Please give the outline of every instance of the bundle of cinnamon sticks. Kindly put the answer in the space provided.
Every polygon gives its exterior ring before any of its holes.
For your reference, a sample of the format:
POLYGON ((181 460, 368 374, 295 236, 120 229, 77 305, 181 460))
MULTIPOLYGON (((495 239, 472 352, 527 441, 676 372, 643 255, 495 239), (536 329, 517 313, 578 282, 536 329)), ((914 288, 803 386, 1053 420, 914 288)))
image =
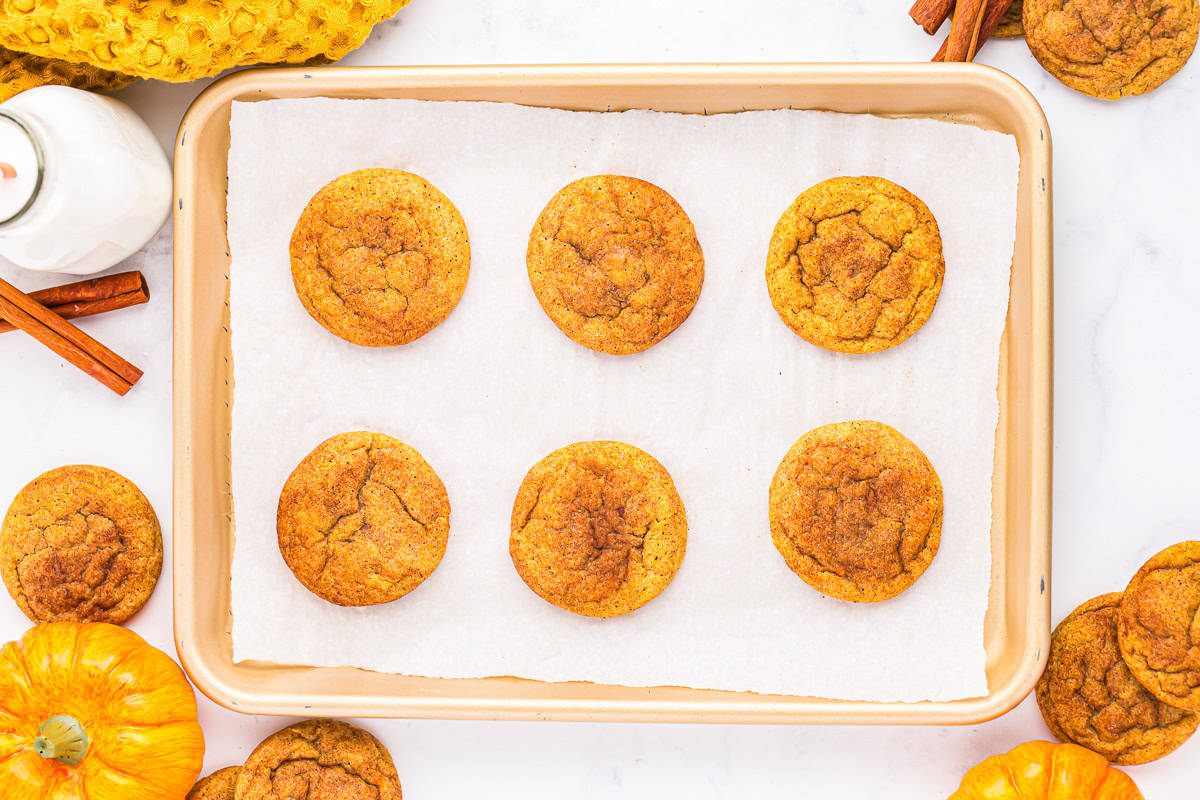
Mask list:
POLYGON ((910 11, 911 18, 930 35, 935 34, 946 20, 953 14, 950 33, 931 61, 958 62, 971 62, 984 42, 993 35, 1014 0, 916 0, 910 11))
POLYGON ((0 332, 19 329, 29 334, 46 346, 120 395, 124 395, 142 376, 143 372, 70 323, 67 319, 88 316, 147 302, 150 295, 144 276, 139 272, 134 271, 64 285, 26 294, 0 278, 0 332))

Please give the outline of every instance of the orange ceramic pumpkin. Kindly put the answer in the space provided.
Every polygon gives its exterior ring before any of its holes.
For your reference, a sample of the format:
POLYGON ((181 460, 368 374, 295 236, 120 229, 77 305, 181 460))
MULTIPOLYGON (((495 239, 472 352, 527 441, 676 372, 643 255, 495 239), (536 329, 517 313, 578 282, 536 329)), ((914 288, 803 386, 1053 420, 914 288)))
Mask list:
POLYGON ((949 800, 1144 800, 1130 776, 1114 768, 1101 756, 1075 744, 1059 744, 1042 741, 1031 741, 1015 748, 1008 753, 988 758, 967 772, 958 789, 949 800))
POLYGON ((0 651, 0 798, 7 800, 182 800, 201 771, 204 747, 193 691, 175 661, 125 628, 103 623, 58 622, 31 627, 20 641, 7 643, 0 651))

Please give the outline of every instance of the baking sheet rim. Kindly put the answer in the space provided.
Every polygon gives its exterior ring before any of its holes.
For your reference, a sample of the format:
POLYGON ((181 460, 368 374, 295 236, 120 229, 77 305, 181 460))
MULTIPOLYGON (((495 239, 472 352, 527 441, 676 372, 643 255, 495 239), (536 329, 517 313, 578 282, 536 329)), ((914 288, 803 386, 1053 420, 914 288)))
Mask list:
MULTIPOLYGON (((875 64, 652 65, 388 67, 248 70, 222 79, 198 96, 181 124, 176 147, 174 423, 175 638, 181 661, 196 685, 217 703, 245 713, 476 718, 733 722, 882 723, 974 723, 1000 715, 1020 702, 1041 672, 1049 635, 1050 451, 1052 356, 1049 134, 1042 110, 1024 87, 1005 73, 976 65, 875 64), (912 83, 957 88, 968 98, 971 88, 1002 93, 1025 125, 1038 129, 1038 140, 1021 152, 1022 171, 1033 168, 1043 185, 1031 195, 1029 242, 1031 285, 1031 426, 1028 573, 1040 579, 1009 600, 1023 606, 1026 617, 1018 667, 1001 687, 990 687, 988 696, 953 701, 905 703, 753 695, 749 704, 744 693, 689 689, 706 697, 697 700, 653 699, 654 688, 626 687, 622 699, 478 698, 328 691, 322 695, 255 691, 252 680, 238 686, 218 676, 211 661, 217 648, 205 647, 196 612, 198 590, 214 586, 195 575, 195 469, 191 435, 196 421, 195 382, 193 378, 196 262, 192 248, 197 237, 195 210, 198 136, 187 137, 229 109, 231 101, 282 91, 289 96, 368 96, 388 89, 483 88, 653 87, 684 85, 692 87, 860 87, 865 83, 891 88, 912 83)), ((333 673, 336 681, 353 669, 278 666, 273 670, 333 673)), ((915 108, 909 116, 938 116, 915 108)))

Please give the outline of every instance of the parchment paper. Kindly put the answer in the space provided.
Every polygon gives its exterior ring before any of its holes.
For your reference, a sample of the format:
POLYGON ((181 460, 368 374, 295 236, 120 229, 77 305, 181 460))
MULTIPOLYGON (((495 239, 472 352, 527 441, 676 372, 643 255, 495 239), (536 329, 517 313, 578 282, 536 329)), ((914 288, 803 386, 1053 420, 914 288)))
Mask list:
POLYGON ((306 99, 233 104, 228 198, 235 395, 232 440, 236 548, 232 579, 235 659, 310 665, 353 665, 380 671, 443 677, 510 675, 546 680, 684 686, 874 700, 943 700, 987 694, 983 629, 990 572, 990 491, 997 403, 998 350, 1008 299, 1019 158, 1013 138, 957 124, 814 112, 776 111, 707 116, 638 112, 596 114, 481 103, 306 99), (922 197, 941 224, 947 265, 942 295, 928 324, 902 347, 855 358, 826 352, 793 335, 771 308, 763 274, 768 240, 779 216, 799 192, 828 177, 861 174, 887 176, 922 197), (310 195, 339 174, 373 165, 417 172, 439 187, 462 211, 472 244, 471 276, 463 299, 445 323, 412 345, 381 349, 360 348, 332 336, 306 315, 291 284, 287 241, 310 195), (770 541, 767 500, 771 477, 793 440, 816 425, 863 417, 895 425, 928 454, 945 487, 942 546, 930 569, 910 590, 890 601, 862 606, 823 597, 790 572, 770 541), (685 504, 689 527, 686 559, 671 586, 645 608, 620 618, 594 621, 554 608, 528 590, 511 565, 507 547, 512 501, 527 468, 556 447, 590 438, 628 441, 650 452, 670 470, 685 504), (706 258, 706 279, 698 305, 681 328, 642 355, 619 357, 596 354, 566 339, 541 311, 526 278, 525 249, 532 224, 553 193, 577 176, 625 173, 662 185, 692 217, 706 258), (418 448, 447 484, 452 506, 449 548, 436 572, 413 593, 387 606, 338 608, 305 591, 285 566, 276 544, 275 513, 282 482, 313 446, 334 433, 362 429, 388 433, 418 448))

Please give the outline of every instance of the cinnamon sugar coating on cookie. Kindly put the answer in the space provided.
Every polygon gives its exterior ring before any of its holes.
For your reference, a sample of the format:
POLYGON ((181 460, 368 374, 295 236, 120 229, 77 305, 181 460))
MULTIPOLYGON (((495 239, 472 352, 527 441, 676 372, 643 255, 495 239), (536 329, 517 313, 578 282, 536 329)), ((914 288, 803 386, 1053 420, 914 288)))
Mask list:
POLYGON ((1044 68, 1069 87, 1098 98, 1113 99, 1152 91, 1181 69, 1194 50, 1200 25, 1200 2, 1196 0, 1024 0, 1022 20, 1026 40, 1033 54, 1044 68))
POLYGON ((1117 765, 1133 765, 1151 762, 1174 751, 1197 730, 1198 715, 1169 706, 1155 698, 1133 677, 1120 652, 1117 633, 1121 592, 1096 597, 1074 610, 1054 630, 1047 666, 1036 687, 1036 701, 1048 726, 1060 740, 1087 747, 1117 765))
POLYGON ((302 211, 289 244, 294 287, 310 316, 332 333, 355 344, 375 347, 405 344, 423 336, 446 319, 464 293, 469 271, 470 251, 466 227, 457 209, 443 193, 418 175, 389 169, 365 169, 341 176, 318 191, 302 211))
POLYGON ((278 505, 277 531, 280 550, 290 569, 306 588, 330 602, 345 606, 371 605, 393 601, 412 591, 432 573, 444 555, 449 529, 450 506, 444 483, 415 449, 391 437, 366 431, 339 434, 318 445, 295 469, 285 483, 278 505))
POLYGON ((247 760, 237 780, 235 800, 401 800, 402 794, 397 772, 389 752, 376 738, 366 731, 341 721, 329 719, 314 719, 292 725, 270 736, 258 745, 247 760))
POLYGON ((832 597, 855 602, 876 602, 901 594, 926 571, 939 547, 942 517, 942 486, 927 457, 910 441, 890 426, 871 420, 829 424, 809 431, 794 444, 779 466, 770 488, 769 504, 772 539, 788 566, 813 588, 832 597))
POLYGON ((199 780, 188 793, 185 800, 235 800, 235 793, 236 783, 242 767, 230 766, 219 770, 199 780))
POLYGON ((898 345, 918 330, 930 317, 942 286, 944 266, 940 233, 931 212, 916 196, 890 181, 873 177, 849 177, 827 180, 803 192, 782 215, 771 238, 765 275, 772 303, 783 321, 798 335, 825 349, 854 354, 877 352, 898 345))
POLYGON ((21 490, 10 507, 0 530, 0 576, 21 609, 34 622, 73 621, 123 623, 143 607, 153 591, 162 568, 162 543, 159 522, 148 500, 132 482, 112 470, 88 465, 59 467, 40 476, 21 490))
POLYGON ((510 554, 520 576, 535 593, 554 605, 586 616, 609 617, 624 614, 643 606, 664 590, 679 568, 685 552, 687 527, 683 504, 666 469, 644 451, 622 442, 581 442, 557 450, 538 462, 523 479, 514 504, 511 523, 510 554))
POLYGON ((579 179, 560 190, 541 213, 530 236, 526 263, 531 285, 546 314, 571 339, 595 351, 619 355, 641 352, 666 337, 689 316, 699 296, 704 276, 704 259, 693 225, 679 204, 664 190, 646 181, 618 175, 602 175, 579 179))
POLYGON ((1151 558, 1138 572, 1125 590, 1120 609, 1119 638, 1122 654, 1134 676, 1154 695, 1165 703, 1186 710, 1200 712, 1200 541, 1185 541, 1168 548, 1151 558))

